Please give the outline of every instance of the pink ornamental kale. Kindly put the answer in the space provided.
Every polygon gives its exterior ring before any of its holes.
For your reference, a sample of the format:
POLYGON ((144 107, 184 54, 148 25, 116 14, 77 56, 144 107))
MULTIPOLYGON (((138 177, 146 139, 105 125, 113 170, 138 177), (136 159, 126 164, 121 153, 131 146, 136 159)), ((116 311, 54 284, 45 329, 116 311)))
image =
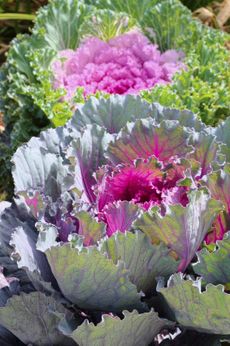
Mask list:
POLYGON ((143 34, 137 31, 132 31, 105 42, 95 37, 87 39, 76 51, 68 50, 64 50, 59 53, 60 59, 53 63, 53 70, 55 79, 54 84, 55 88, 62 87, 66 89, 67 93, 67 99, 73 96, 77 87, 83 87, 86 95, 101 91, 111 94, 135 94, 144 89, 148 89, 153 87, 157 84, 166 84, 171 82, 174 74, 186 66, 180 61, 184 56, 182 52, 178 52, 174 50, 168 50, 162 54, 158 49, 157 45, 152 44, 143 34))
POLYGON ((38 226, 44 237, 48 228, 50 237, 62 242, 68 242, 71 238, 81 240, 84 246, 93 246, 102 239, 113 239, 116 235, 138 230, 147 235, 153 243, 162 242, 180 257, 178 271, 185 271, 196 253, 202 245, 204 240, 208 243, 214 243, 223 238, 230 225, 228 192, 230 187, 230 179, 225 159, 228 160, 225 144, 221 139, 225 130, 208 128, 189 112, 181 112, 141 101, 140 97, 131 95, 113 95, 108 98, 92 98, 84 105, 78 108, 72 120, 64 127, 43 134, 40 140, 32 139, 28 145, 19 149, 14 156, 15 168, 13 172, 16 184, 16 191, 23 199, 35 219, 39 221, 38 226), (25 177, 21 173, 29 161, 29 170, 25 177))
POLYGON ((129 207, 136 204, 140 208, 144 210, 148 210, 152 207, 159 206, 163 216, 165 212, 166 205, 180 204, 186 206, 189 202, 187 194, 188 188, 183 186, 177 186, 177 183, 184 178, 184 167, 176 163, 170 164, 159 162, 154 156, 148 160, 137 160, 128 165, 120 165, 113 168, 106 167, 103 174, 100 178, 97 188, 97 201, 100 219, 104 221, 108 225, 106 234, 110 236, 119 229, 122 233, 131 225, 136 216, 135 209, 133 217, 126 221, 124 227, 122 218, 115 214, 121 210, 129 201, 129 207), (114 227, 114 219, 121 220, 120 224, 114 227))

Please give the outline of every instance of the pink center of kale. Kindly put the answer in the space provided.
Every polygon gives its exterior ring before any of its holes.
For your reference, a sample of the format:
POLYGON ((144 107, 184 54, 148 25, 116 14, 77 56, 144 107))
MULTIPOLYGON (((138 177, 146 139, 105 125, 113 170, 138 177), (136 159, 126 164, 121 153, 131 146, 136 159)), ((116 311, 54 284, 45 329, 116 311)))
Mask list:
POLYGON ((135 203, 145 204, 151 202, 159 204, 162 200, 161 194, 162 184, 161 180, 154 177, 154 173, 149 170, 140 170, 129 167, 125 168, 119 173, 110 181, 109 188, 115 200, 124 200, 131 201, 135 203))
POLYGON ((95 37, 87 39, 76 51, 68 50, 61 51, 59 54, 59 59, 54 62, 52 66, 55 80, 54 87, 62 87, 66 89, 67 93, 66 98, 68 99, 74 96, 75 91, 79 87, 84 87, 85 96, 100 91, 112 94, 133 94, 137 93, 141 90, 152 88, 155 84, 166 84, 171 82, 174 74, 185 67, 181 61, 184 56, 182 52, 178 52, 174 50, 169 50, 161 54, 157 46, 151 43, 144 35, 137 31, 132 31, 105 42, 95 37))
POLYGON ((171 166, 169 169, 156 166, 156 162, 145 162, 141 161, 136 165, 125 166, 108 173, 108 171, 97 186, 98 200, 98 210, 103 211, 104 207, 110 203, 118 201, 129 201, 140 206, 146 210, 155 205, 174 204, 179 203, 185 206, 188 202, 187 192, 187 188, 181 186, 177 186, 177 182, 183 178, 183 172, 179 165, 171 166))

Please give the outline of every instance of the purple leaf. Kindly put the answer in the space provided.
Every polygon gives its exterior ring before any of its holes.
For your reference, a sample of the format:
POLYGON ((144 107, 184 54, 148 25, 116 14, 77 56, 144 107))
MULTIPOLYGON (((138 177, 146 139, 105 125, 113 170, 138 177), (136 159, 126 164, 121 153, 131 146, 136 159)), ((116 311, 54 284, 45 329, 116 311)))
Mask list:
POLYGON ((160 161, 167 161, 174 157, 183 157, 192 150, 192 147, 188 145, 189 133, 184 128, 180 127, 178 121, 163 121, 159 124, 156 125, 154 121, 150 119, 138 120, 134 123, 128 124, 125 129, 120 132, 114 142, 109 145, 107 152, 108 157, 114 164, 125 163, 132 163, 134 159, 142 158, 147 159, 154 156, 160 161))
POLYGON ((119 202, 109 204, 106 206, 103 212, 103 216, 107 225, 107 235, 110 236, 117 231, 119 231, 123 233, 126 231, 130 230, 131 227, 133 223, 137 218, 139 214, 140 208, 136 205, 127 201, 117 201, 119 202))

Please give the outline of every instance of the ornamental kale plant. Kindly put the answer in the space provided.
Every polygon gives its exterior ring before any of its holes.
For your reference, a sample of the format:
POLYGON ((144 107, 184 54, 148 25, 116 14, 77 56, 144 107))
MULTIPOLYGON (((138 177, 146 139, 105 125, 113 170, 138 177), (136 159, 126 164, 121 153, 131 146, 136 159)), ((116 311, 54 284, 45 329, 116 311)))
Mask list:
MULTIPOLYGON (((10 158, 17 147, 47 127, 64 125, 71 117, 78 104, 85 102, 84 90, 80 87, 69 101, 66 97, 66 88, 56 88, 55 85, 63 85, 54 82, 55 77, 52 67, 62 52, 67 50, 78 51, 84 42, 91 42, 92 36, 97 41, 108 45, 115 40, 117 36, 122 36, 133 30, 139 30, 153 45, 157 44, 159 51, 163 57, 167 50, 185 53, 183 63, 187 66, 181 72, 164 76, 170 82, 173 74, 172 83, 165 85, 156 85, 148 91, 141 92, 143 98, 150 102, 158 102, 165 106, 191 110, 195 113, 207 124, 214 125, 229 115, 229 56, 224 44, 228 38, 225 34, 208 28, 193 19, 190 11, 177 0, 128 0, 124 1, 116 0, 111 1, 103 0, 92 1, 74 0, 54 0, 38 12, 31 35, 20 35, 13 41, 5 64, 0 71, 0 111, 4 114, 5 132, 0 135, 0 159, 1 173, 0 186, 12 194, 12 184, 10 172, 10 158)), ((117 76, 119 88, 112 89, 106 82, 102 90, 111 93, 126 90, 131 80, 127 76, 131 70, 125 72, 123 63, 116 65, 120 70, 117 76)), ((87 83, 88 92, 94 92, 98 87, 97 75, 95 82, 93 68, 89 71, 84 69, 80 85, 86 83, 85 73, 90 72, 90 79, 87 83)), ((143 78, 139 78, 138 87, 146 87, 143 83, 143 78)), ((74 77, 70 87, 75 86, 76 78, 74 77)), ((154 72, 159 73, 158 64, 154 72)), ((152 87, 154 83, 148 83, 147 87, 152 87)), ((158 81, 162 79, 160 74, 158 81)), ((100 94, 99 90, 96 95, 100 94)))
POLYGON ((83 105, 79 106, 73 118, 63 127, 42 132, 39 138, 34 138, 17 150, 13 157, 13 173, 16 197, 10 207, 2 206, 0 226, 1 285, 0 294, 0 332, 1 342, 7 345, 78 345, 82 346, 149 345, 159 345, 164 338, 168 345, 221 345, 219 340, 230 340, 229 254, 230 239, 229 226, 230 216, 229 135, 230 117, 216 128, 208 127, 189 111, 180 111, 145 102, 138 96, 116 95, 109 98, 92 98, 83 105))
POLYGON ((55 80, 54 85, 57 88, 63 87, 66 91, 65 99, 72 99, 78 87, 83 87, 85 95, 95 94, 98 90, 111 94, 133 94, 137 93, 141 90, 152 88, 155 84, 166 84, 172 81, 173 75, 181 69, 186 67, 182 63, 183 53, 173 50, 169 50, 161 54, 157 46, 152 44, 144 35, 137 31, 132 31, 113 38, 106 42, 95 37, 90 38, 79 47, 76 52, 69 50, 64 50, 59 53, 59 59, 54 61, 52 68, 55 80))

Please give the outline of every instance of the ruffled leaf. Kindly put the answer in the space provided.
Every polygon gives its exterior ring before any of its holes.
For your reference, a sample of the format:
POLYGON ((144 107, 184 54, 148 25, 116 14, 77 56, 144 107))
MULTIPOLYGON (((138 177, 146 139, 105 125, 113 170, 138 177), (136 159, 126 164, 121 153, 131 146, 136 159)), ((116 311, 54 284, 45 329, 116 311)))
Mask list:
POLYGON ((177 253, 181 260, 178 270, 183 271, 186 269, 196 252, 204 238, 217 214, 221 211, 221 203, 211 198, 208 194, 201 190, 202 191, 195 191, 190 194, 190 203, 185 207, 178 205, 173 205, 168 207, 168 209, 163 217, 158 212, 154 211, 151 213, 144 213, 135 224, 136 228, 141 230, 150 237, 152 242, 157 242, 161 241, 166 244, 169 248, 177 253))
POLYGON ((48 292, 52 291, 51 285, 44 281, 51 282, 55 284, 53 276, 47 262, 45 255, 36 250, 36 245, 38 234, 35 227, 35 221, 28 211, 28 209, 22 203, 18 202, 17 203, 13 202, 11 207, 6 209, 1 216, 0 225, 0 255, 1 263, 7 271, 7 273, 19 278, 21 286, 25 288, 32 283, 34 287, 48 292))
POLYGON ((224 206, 224 211, 220 214, 219 214, 214 223, 213 227, 212 232, 207 235, 206 240, 207 244, 223 239, 224 234, 230 229, 230 193, 229 195, 230 187, 230 175, 226 168, 225 170, 221 170, 214 172, 208 176, 205 182, 210 191, 213 198, 222 202, 224 206))
POLYGON ((100 8, 108 8, 115 11, 121 12, 125 12, 127 13, 134 18, 141 20, 145 14, 146 8, 149 8, 149 6, 152 6, 157 3, 157 0, 143 0, 145 1, 137 0, 127 0, 123 2, 124 1, 116 0, 112 1, 112 2, 108 0, 95 0, 97 1, 91 0, 87 0, 87 2, 100 8))
POLYGON ((116 12, 112 11, 107 8, 101 10, 93 11, 92 15, 88 17, 81 26, 80 31, 80 35, 82 38, 91 37, 96 37, 106 42, 113 38, 123 34, 129 31, 133 28, 136 23, 136 21, 125 13, 116 12))
POLYGON ((123 232, 128 231, 131 227, 133 223, 137 218, 139 214, 140 211, 138 206, 134 204, 127 201, 118 201, 120 202, 108 204, 103 212, 103 215, 107 224, 107 235, 110 236, 117 231, 123 232))
MULTIPOLYGON (((62 158, 50 153, 45 153, 39 148, 35 147, 31 148, 26 146, 21 146, 16 152, 13 157, 14 166, 12 171, 15 185, 15 193, 29 192, 30 190, 35 191, 37 190, 42 192, 49 196, 51 196, 53 200, 57 199, 59 195, 73 184, 73 179, 68 173, 67 168, 64 166, 62 158)), ((35 199, 34 203, 36 203, 35 199)))
POLYGON ((130 218, 129 223, 137 216, 137 210, 135 210, 135 203, 140 202, 139 206, 143 205, 146 209, 150 200, 158 197, 155 187, 159 181, 163 180, 164 173, 161 169, 161 163, 152 157, 147 160, 138 159, 131 165, 120 165, 114 168, 109 166, 108 165, 98 170, 96 177, 97 177, 97 185, 95 189, 97 196, 97 206, 100 211, 107 208, 116 213, 119 214, 119 206, 122 215, 127 212, 126 218, 130 218), (117 201, 113 206, 109 206, 109 203, 113 203, 117 201), (128 201, 131 203, 124 203, 128 201))
POLYGON ((36 249, 42 252, 44 252, 52 246, 55 246, 59 243, 55 242, 58 237, 58 231, 56 227, 54 225, 41 222, 37 222, 39 223, 36 223, 36 227, 39 232, 36 245, 36 249))
POLYGON ((92 310, 111 311, 116 312, 125 309, 131 310, 135 308, 143 310, 145 306, 140 302, 141 295, 137 293, 137 289, 129 280, 127 271, 122 263, 116 265, 109 259, 104 256, 95 248, 80 251, 75 248, 71 248, 68 244, 57 247, 53 247, 45 252, 53 273, 64 296, 81 308, 92 310))
POLYGON ((143 158, 147 159, 153 155, 161 161, 168 161, 170 158, 175 156, 180 157, 184 157, 187 153, 191 151, 191 147, 188 144, 188 139, 189 135, 187 131, 181 127, 177 121, 163 121, 159 124, 157 126, 153 120, 147 119, 149 120, 138 120, 134 123, 128 124, 124 130, 122 130, 115 141, 109 145, 107 152, 109 158, 114 164, 125 163, 132 163, 133 160, 139 158, 143 158))
POLYGON ((214 127, 214 133, 216 136, 218 141, 221 143, 226 144, 229 148, 230 144, 230 135, 229 137, 230 129, 230 117, 228 117, 225 121, 221 122, 215 129, 214 127))
POLYGON ((57 302, 54 298, 45 296, 44 294, 37 292, 33 292, 29 294, 22 294, 18 296, 14 296, 8 300, 6 306, 0 308, 0 323, 21 340, 24 344, 35 344, 39 346, 54 345, 67 345, 71 346, 75 344, 67 337, 63 335, 58 329, 58 325, 62 318, 63 318, 67 315, 67 311, 64 306, 57 302))
POLYGON ((194 151, 195 152, 190 155, 190 158, 195 159, 198 163, 199 161, 199 172, 197 172, 198 177, 200 178, 209 173, 210 173, 211 169, 213 163, 218 163, 218 150, 220 150, 220 147, 216 140, 215 136, 208 134, 204 132, 199 132, 201 133, 194 133, 194 134, 191 139, 191 143, 195 149, 194 151))
POLYGON ((16 271, 15 275, 19 278, 22 284, 24 280, 27 284, 27 282, 39 291, 46 292, 49 294, 54 292, 53 286, 56 288, 56 282, 53 276, 49 266, 45 255, 41 252, 37 250, 37 244, 38 234, 32 229, 25 225, 22 227, 20 226, 16 228, 12 234, 10 244, 14 248, 11 254, 11 258, 14 259, 17 265, 18 269, 21 269, 22 273, 16 271), (51 285, 52 282, 53 288, 51 285))
MULTIPOLYGON (((30 214, 29 215, 27 209, 23 203, 15 201, 13 202, 11 207, 4 210, 1 216, 0 223, 0 253, 1 265, 8 270, 7 272, 16 276, 15 272, 18 272, 18 267, 15 261, 10 258, 13 250, 10 244, 11 237, 14 231, 19 227, 23 227, 25 226, 27 230, 30 229, 30 237, 34 238, 34 220, 30 214)), ((23 277, 20 277, 21 281, 23 281, 23 277)), ((25 278, 26 282, 28 280, 25 278)))
POLYGON ((78 130, 82 129, 86 125, 91 124, 95 124, 105 128, 109 133, 117 133, 125 126, 127 122, 135 121, 136 119, 145 118, 151 115, 151 105, 149 104, 138 96, 130 95, 126 95, 122 96, 118 95, 112 95, 108 98, 101 97, 99 98, 92 97, 83 105, 79 106, 72 119, 70 123, 72 127, 76 128, 78 130))
POLYGON ((135 233, 127 232, 125 234, 117 233, 110 238, 102 242, 100 251, 107 254, 111 258, 116 265, 120 259, 125 263, 125 268, 129 270, 129 275, 131 282, 137 286, 138 291, 142 291, 145 293, 149 293, 154 291, 156 283, 156 277, 161 276, 168 277, 177 270, 178 263, 174 258, 170 256, 170 251, 164 244, 152 245, 148 237, 138 230, 135 233))
POLYGON ((38 234, 33 230, 29 228, 24 226, 25 227, 17 227, 12 234, 10 244, 14 249, 12 256, 17 262, 18 268, 25 268, 32 273, 32 272, 36 271, 43 275, 43 278, 50 282, 51 277, 51 273, 46 259, 44 255, 39 251, 37 251, 36 247, 36 243, 38 234))
POLYGON ((156 123, 159 123, 164 120, 175 120, 179 121, 180 125, 185 127, 191 131, 192 133, 195 129, 195 131, 199 132, 204 129, 205 129, 206 125, 200 120, 197 117, 194 113, 188 110, 179 110, 177 109, 164 107, 157 103, 153 103, 152 105, 154 117, 153 115, 154 120, 155 119, 156 123))
POLYGON ((83 236, 83 242, 84 246, 95 245, 106 233, 106 225, 102 222, 98 222, 94 219, 93 219, 89 213, 82 211, 75 215, 78 220, 79 224, 79 225, 77 233, 82 236, 83 236))
POLYGON ((149 6, 145 12, 145 15, 143 19, 142 24, 146 30, 146 32, 160 47, 161 51, 164 51, 168 49, 183 49, 183 51, 188 51, 192 49, 191 45, 197 43, 198 38, 200 37, 200 33, 201 29, 199 23, 195 23, 197 22, 191 18, 191 12, 177 0, 163 0, 159 1, 153 1, 153 6, 149 6))
POLYGON ((66 149, 70 143, 73 138, 77 138, 79 136, 78 131, 70 131, 73 129, 66 127, 59 127, 55 129, 48 129, 45 131, 41 132, 39 137, 32 137, 27 143, 27 147, 29 146, 33 151, 33 148, 40 148, 43 152, 47 152, 52 154, 56 154, 62 156, 63 156, 63 153, 66 149))
POLYGON ((214 251, 210 252, 205 249, 203 249, 197 253, 198 262, 193 265, 193 270, 194 268, 195 273, 201 276, 205 283, 222 284, 230 284, 230 231, 225 236, 223 240, 217 242, 217 247, 214 251))
POLYGON ((227 213, 230 213, 230 197, 229 193, 230 189, 230 175, 228 171, 227 170, 227 165, 225 170, 220 170, 209 175, 208 175, 206 183, 211 193, 212 197, 216 199, 216 200, 220 200, 224 205, 227 213))
POLYGON ((117 317, 107 315, 103 315, 101 322, 96 327, 93 323, 89 323, 87 320, 71 334, 71 338, 76 341, 80 345, 85 346, 92 345, 96 346, 107 345, 132 346, 148 346, 153 340, 156 335, 164 328, 173 327, 173 323, 158 317, 158 314, 153 311, 140 314, 134 310, 133 312, 123 311, 124 319, 117 317))
POLYGON ((57 51, 65 49, 75 49, 79 41, 79 29, 83 21, 86 14, 86 7, 81 0, 68 0, 64 1, 60 0, 56 0, 52 2, 52 6, 47 6, 41 9, 38 14, 33 32, 37 34, 43 33, 45 41, 47 42, 50 47, 57 51))
POLYGON ((201 281, 184 280, 181 274, 174 274, 169 280, 167 288, 162 288, 158 290, 163 296, 167 304, 170 311, 173 315, 176 321, 185 327, 201 332, 223 335, 229 335, 230 327, 229 313, 230 309, 230 295, 223 291, 223 286, 214 286, 210 283, 204 292, 201 292, 201 281))
POLYGON ((112 135, 106 133, 104 129, 98 126, 94 125, 88 125, 79 139, 73 142, 68 154, 69 158, 76 165, 75 180, 75 187, 84 193, 82 197, 91 202, 91 203, 95 201, 95 196, 93 192, 92 187, 96 182, 93 173, 102 165, 106 163, 104 152, 108 144, 112 139, 112 135))

